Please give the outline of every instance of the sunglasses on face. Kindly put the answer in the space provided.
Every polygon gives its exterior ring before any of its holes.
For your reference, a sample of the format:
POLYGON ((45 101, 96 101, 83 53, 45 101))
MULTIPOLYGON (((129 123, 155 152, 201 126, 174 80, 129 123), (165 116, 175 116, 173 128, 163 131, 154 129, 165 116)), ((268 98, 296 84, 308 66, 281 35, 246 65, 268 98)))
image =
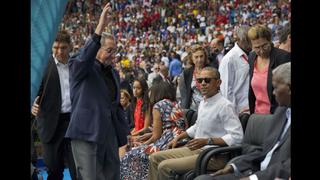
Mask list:
POLYGON ((202 83, 204 81, 206 84, 210 83, 212 79, 218 79, 216 78, 198 78, 196 79, 198 83, 202 83))

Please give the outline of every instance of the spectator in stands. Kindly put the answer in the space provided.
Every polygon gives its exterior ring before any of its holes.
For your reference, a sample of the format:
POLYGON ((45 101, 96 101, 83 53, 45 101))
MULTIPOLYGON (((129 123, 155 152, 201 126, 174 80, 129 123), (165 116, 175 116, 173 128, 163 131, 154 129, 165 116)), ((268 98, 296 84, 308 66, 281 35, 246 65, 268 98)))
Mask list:
MULTIPOLYGON (((185 147, 159 152, 152 154, 150 158, 150 162, 149 179, 152 180, 156 179, 161 180, 173 179, 177 174, 181 175, 193 169, 198 156, 203 149, 214 146, 230 146, 241 143, 243 136, 243 131, 237 115, 234 110, 233 104, 221 95, 218 90, 221 82, 218 70, 212 67, 205 67, 197 78, 197 82, 201 84, 201 91, 204 97, 199 106, 198 114, 198 118, 195 124, 189 128, 184 132, 175 138, 168 144, 169 148, 175 148, 179 140, 190 136, 193 139, 187 143, 185 147)), ((226 156, 220 156, 211 161, 209 165, 209 169, 219 169, 226 164, 226 156)))
POLYGON ((220 88, 220 93, 235 105, 235 109, 238 114, 245 112, 249 112, 248 96, 249 86, 249 70, 248 55, 251 50, 251 43, 248 37, 249 26, 240 26, 236 31, 236 39, 237 41, 234 46, 223 58, 221 64, 220 62, 219 70, 221 77, 222 82, 220 88))
POLYGON ((274 178, 289 179, 291 172, 291 120, 291 62, 277 66, 273 71, 272 83, 274 88, 273 94, 274 94, 279 105, 275 114, 274 114, 269 127, 266 138, 261 151, 254 151, 248 154, 246 154, 235 160, 230 164, 227 165, 222 169, 210 175, 203 175, 196 178, 196 180, 234 180, 239 179, 243 180, 256 179, 276 179, 274 178))
POLYGON ((177 54, 176 53, 174 58, 173 56, 171 63, 170 61, 169 70, 169 76, 172 80, 176 78, 175 77, 181 74, 182 70, 182 64, 180 60, 180 56, 177 54))
POLYGON ((250 67, 249 72, 250 77, 249 84, 249 104, 250 114, 256 113, 259 114, 273 114, 276 107, 277 107, 277 103, 273 94, 272 93, 273 89, 272 84, 272 70, 278 66, 282 64, 291 60, 290 53, 280 49, 274 48, 271 39, 271 30, 265 26, 261 25, 257 25, 250 28, 248 32, 248 36, 251 41, 253 52, 250 53, 249 58, 249 63, 250 67))
MULTIPOLYGON (((123 108, 124 112, 124 117, 127 123, 131 131, 134 127, 133 114, 132 106, 130 105, 131 97, 129 93, 126 89, 121 89, 120 92, 120 103, 123 108)), ((126 151, 127 145, 125 145, 119 148, 119 156, 120 158, 123 157, 126 151)))
POLYGON ((179 86, 181 97, 181 107, 185 109, 192 109, 196 111, 198 110, 198 106, 200 102, 203 98, 200 89, 201 84, 196 81, 196 80, 200 75, 201 71, 204 67, 208 66, 209 62, 207 52, 201 45, 196 44, 192 46, 190 53, 190 62, 193 64, 191 68, 185 69, 181 75, 180 84, 180 88, 179 86))
POLYGON ((155 77, 159 74, 160 70, 160 64, 161 63, 155 62, 152 69, 153 72, 148 75, 148 87, 150 88, 152 85, 152 83, 155 77))
POLYGON ((131 96, 133 94, 132 89, 132 82, 128 69, 122 68, 121 67, 119 71, 120 81, 120 89, 124 89, 130 93, 131 96))
MULTIPOLYGON (((225 54, 224 45, 224 40, 219 38, 216 38, 211 41, 210 46, 212 49, 212 58, 216 57, 214 58, 216 59, 211 60, 211 64, 215 61, 217 61, 219 65, 221 62, 221 61, 225 54)), ((213 66, 214 68, 214 65, 213 66)))
POLYGON ((282 49, 286 51, 291 52, 291 24, 289 23, 287 23, 281 31, 280 34, 279 40, 280 46, 279 44, 279 49, 282 49))
POLYGON ((159 68, 160 68, 159 74, 153 79, 152 85, 153 85, 162 81, 167 82, 167 83, 172 85, 172 81, 170 79, 169 75, 169 71, 168 66, 166 66, 164 61, 161 61, 160 64, 159 68))
POLYGON ((121 89, 120 92, 121 96, 120 97, 120 103, 124 110, 124 114, 126 122, 127 122, 130 129, 134 129, 133 112, 131 104, 131 97, 129 93, 126 89, 121 89))
POLYGON ((145 79, 138 78, 133 81, 133 95, 134 97, 132 101, 132 105, 134 112, 134 128, 131 132, 132 135, 138 135, 139 133, 143 133, 142 134, 146 131, 148 131, 150 124, 151 126, 150 112, 151 114, 150 109, 148 93, 148 87, 147 83, 145 79))
POLYGON ((135 179, 143 180, 147 179, 148 172, 149 168, 149 155, 155 152, 161 151, 167 149, 167 146, 170 141, 182 133, 186 128, 186 123, 184 119, 182 113, 182 109, 178 105, 175 99, 175 92, 173 87, 169 84, 165 82, 159 82, 151 87, 150 92, 150 103, 153 108, 152 110, 153 118, 153 127, 152 136, 148 139, 139 144, 139 146, 135 147, 131 150, 127 152, 123 158, 121 158, 121 179, 132 180, 137 180, 135 179))

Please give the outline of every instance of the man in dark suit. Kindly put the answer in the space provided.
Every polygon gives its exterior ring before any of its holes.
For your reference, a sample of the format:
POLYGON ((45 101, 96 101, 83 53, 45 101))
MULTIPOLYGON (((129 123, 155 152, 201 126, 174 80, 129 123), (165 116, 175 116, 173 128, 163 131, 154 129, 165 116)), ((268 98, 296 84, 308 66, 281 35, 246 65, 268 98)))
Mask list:
POLYGON ((224 40, 222 40, 218 38, 214 38, 210 43, 210 48, 209 56, 208 58, 210 62, 210 66, 215 67, 217 70, 219 67, 220 62, 225 54, 226 54, 224 48, 224 40))
POLYGON ((64 138, 70 120, 71 104, 70 97, 69 74, 68 61, 71 48, 71 40, 69 35, 65 30, 58 33, 52 48, 53 55, 50 58, 41 83, 38 94, 32 107, 32 114, 37 117, 38 130, 39 136, 44 150, 43 155, 45 164, 48 169, 48 180, 63 180, 64 162, 64 158, 66 158, 72 179, 76 179, 76 172, 69 139, 64 138))
POLYGON ((158 83, 162 81, 166 82, 171 85, 173 85, 173 84, 170 78, 169 77, 169 70, 167 66, 166 66, 164 61, 161 61, 159 65, 160 70, 158 75, 153 79, 152 84, 152 85, 158 83))
POLYGON ((105 28, 111 19, 111 6, 109 2, 103 9, 95 32, 78 54, 71 58, 69 62, 70 74, 70 90, 72 106, 71 117, 70 123, 65 136, 71 138, 71 144, 77 170, 77 175, 79 179, 118 180, 120 175, 120 163, 119 159, 118 148, 126 144, 129 131, 128 123, 126 123, 123 110, 120 104, 120 80, 119 75, 112 66, 112 62, 117 47, 114 37, 110 34, 103 32, 105 28))
POLYGON ((288 179, 291 172, 291 134, 290 130, 291 120, 291 65, 290 62, 281 65, 274 69, 272 83, 274 88, 273 92, 279 105, 271 121, 265 142, 262 151, 254 151, 245 155, 229 164, 225 166, 225 168, 218 171, 211 175, 203 175, 196 178, 196 180, 230 180, 234 179, 247 180, 269 180, 279 178, 288 179))

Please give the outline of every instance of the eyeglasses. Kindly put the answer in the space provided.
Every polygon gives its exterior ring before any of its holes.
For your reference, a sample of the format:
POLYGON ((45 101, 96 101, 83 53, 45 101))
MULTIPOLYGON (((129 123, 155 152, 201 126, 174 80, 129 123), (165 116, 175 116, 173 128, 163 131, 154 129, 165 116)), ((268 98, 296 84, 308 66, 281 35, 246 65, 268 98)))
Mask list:
POLYGON ((198 78, 196 79, 198 83, 202 83, 204 81, 206 84, 210 83, 212 79, 218 79, 216 78, 198 78))
POLYGON ((117 48, 105 48, 101 47, 101 49, 102 49, 108 53, 111 54, 113 54, 117 52, 117 48))
POLYGON ((269 48, 270 43, 268 42, 262 45, 257 47, 253 47, 253 49, 257 51, 261 49, 266 50, 269 48))

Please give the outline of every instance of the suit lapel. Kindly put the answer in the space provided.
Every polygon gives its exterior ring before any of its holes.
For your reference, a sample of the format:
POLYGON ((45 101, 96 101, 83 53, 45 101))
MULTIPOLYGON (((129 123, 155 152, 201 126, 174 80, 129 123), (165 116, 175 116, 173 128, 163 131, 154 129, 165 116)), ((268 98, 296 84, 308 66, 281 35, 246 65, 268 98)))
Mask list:
POLYGON ((266 155, 274 146, 277 142, 279 137, 281 136, 282 130, 283 129, 286 122, 286 113, 285 113, 287 108, 282 108, 279 113, 275 114, 272 120, 276 122, 272 123, 270 129, 272 131, 268 131, 270 132, 270 138, 272 138, 272 140, 269 140, 272 142, 269 146, 265 152, 266 155))
POLYGON ((287 130, 284 136, 281 140, 279 144, 278 148, 281 147, 281 146, 286 140, 290 134, 291 132, 291 124, 290 126, 287 130))

